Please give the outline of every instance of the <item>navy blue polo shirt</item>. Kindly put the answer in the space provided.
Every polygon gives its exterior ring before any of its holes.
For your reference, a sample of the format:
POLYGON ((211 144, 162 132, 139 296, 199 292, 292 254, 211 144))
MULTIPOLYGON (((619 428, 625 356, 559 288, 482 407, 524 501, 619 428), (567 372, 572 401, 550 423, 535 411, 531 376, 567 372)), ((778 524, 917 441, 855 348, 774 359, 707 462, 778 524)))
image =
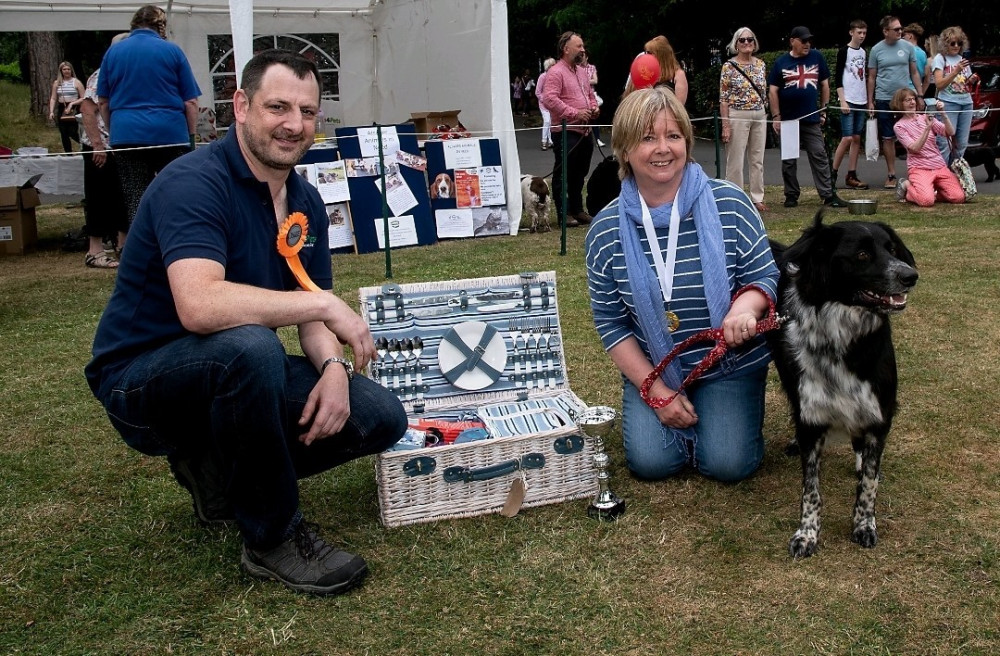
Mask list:
MULTIPOLYGON (((159 174, 145 192, 127 239, 114 289, 95 333, 93 358, 84 371, 95 395, 112 385, 133 357, 190 334, 180 323, 165 271, 172 262, 189 258, 204 258, 219 262, 225 269, 225 280, 273 290, 295 290, 298 286, 285 260, 276 250, 278 226, 268 185, 255 179, 241 152, 234 127, 224 139, 176 159, 159 174)), ((332 275, 327 233, 329 222, 322 199, 316 189, 298 175, 291 174, 286 182, 288 212, 302 212, 308 218, 308 238, 298 255, 312 280, 322 289, 332 289, 332 275)))

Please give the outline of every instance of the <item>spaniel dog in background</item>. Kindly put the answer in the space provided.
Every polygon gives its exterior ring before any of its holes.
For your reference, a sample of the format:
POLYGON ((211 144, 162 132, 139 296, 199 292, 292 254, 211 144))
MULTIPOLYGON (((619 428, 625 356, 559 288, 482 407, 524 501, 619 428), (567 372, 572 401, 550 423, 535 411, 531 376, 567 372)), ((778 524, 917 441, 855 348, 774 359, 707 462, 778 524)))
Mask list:
POLYGON ((908 293, 919 279, 913 256, 896 233, 887 224, 851 221, 823 225, 821 212, 795 243, 787 247, 772 241, 771 246, 780 271, 778 311, 785 319, 780 330, 766 333, 775 363, 792 411, 803 476, 800 525, 788 545, 792 558, 811 557, 817 551, 822 503, 819 486, 821 451, 828 436, 846 433, 853 447, 858 480, 854 507, 852 540, 867 549, 875 546, 878 538, 875 520, 875 506, 882 455, 897 405, 897 370, 889 316, 905 310, 908 293))
POLYGON ((455 198, 455 186, 451 177, 446 173, 440 173, 434 179, 430 186, 430 197, 433 199, 451 199, 455 198))
POLYGON ((523 214, 531 219, 530 233, 550 231, 550 214, 551 196, 549 188, 545 180, 540 177, 528 175, 521 175, 521 190, 524 207, 523 214))

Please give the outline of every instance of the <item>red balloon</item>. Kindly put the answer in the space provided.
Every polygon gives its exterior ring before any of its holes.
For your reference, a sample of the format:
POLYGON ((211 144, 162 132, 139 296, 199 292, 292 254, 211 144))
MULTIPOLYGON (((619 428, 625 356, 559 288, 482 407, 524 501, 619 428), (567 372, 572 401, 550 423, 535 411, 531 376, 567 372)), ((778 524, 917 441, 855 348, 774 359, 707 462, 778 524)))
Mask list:
POLYGON ((633 85, 637 89, 650 88, 658 82, 660 75, 660 69, 658 61, 654 55, 647 53, 643 53, 635 58, 630 69, 630 75, 633 85))

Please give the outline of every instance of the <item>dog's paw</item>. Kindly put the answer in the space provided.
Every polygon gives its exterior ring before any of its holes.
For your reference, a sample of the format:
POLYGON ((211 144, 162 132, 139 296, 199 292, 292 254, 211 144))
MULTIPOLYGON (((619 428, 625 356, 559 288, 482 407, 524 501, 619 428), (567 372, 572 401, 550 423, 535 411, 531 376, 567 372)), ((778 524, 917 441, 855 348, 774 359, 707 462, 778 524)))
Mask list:
POLYGON ((539 232, 549 232, 551 231, 551 227, 549 223, 544 223, 539 227, 539 232))
POLYGON ((804 531, 800 529, 793 536, 789 544, 789 554, 795 559, 806 558, 815 554, 818 547, 818 535, 813 531, 804 531))
POLYGON ((796 457, 800 455, 800 447, 797 441, 793 439, 794 440, 789 441, 784 448, 784 455, 791 457, 796 457))
POLYGON ((875 547, 878 541, 878 534, 874 522, 868 522, 855 527, 852 533, 852 541, 865 548, 871 548, 875 547))

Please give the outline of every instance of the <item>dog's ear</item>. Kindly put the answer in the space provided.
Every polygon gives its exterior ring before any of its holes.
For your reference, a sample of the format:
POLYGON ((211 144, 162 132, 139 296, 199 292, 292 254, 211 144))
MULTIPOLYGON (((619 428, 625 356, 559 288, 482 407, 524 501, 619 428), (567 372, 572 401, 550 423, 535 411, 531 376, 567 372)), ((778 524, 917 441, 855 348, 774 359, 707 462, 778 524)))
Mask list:
POLYGON ((916 267, 915 259, 910 251, 905 245, 901 239, 893 229, 888 225, 884 223, 877 223, 881 228, 885 230, 893 242, 895 247, 895 254, 898 259, 911 266, 916 267))

